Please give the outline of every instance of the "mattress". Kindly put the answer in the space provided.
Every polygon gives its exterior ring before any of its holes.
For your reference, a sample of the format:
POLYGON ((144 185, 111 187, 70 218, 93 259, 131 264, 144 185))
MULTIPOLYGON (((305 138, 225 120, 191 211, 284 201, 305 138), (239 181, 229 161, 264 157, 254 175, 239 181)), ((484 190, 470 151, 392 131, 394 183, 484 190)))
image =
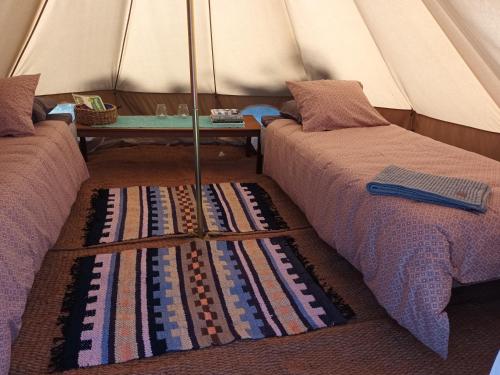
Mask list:
POLYGON ((9 368, 11 343, 18 334, 27 298, 37 272, 48 249, 54 244, 76 198, 77 193, 83 181, 88 178, 88 171, 73 136, 66 123, 61 121, 47 121, 37 124, 35 136, 21 137, 0 137, 0 222, 2 227, 0 231, 0 374, 6 374, 9 368))
POLYGON ((450 299, 453 280, 466 284, 500 278, 500 162, 444 144, 393 125, 376 127, 344 129, 326 132, 305 133, 294 120, 275 120, 266 130, 264 173, 272 177, 302 210, 321 238, 333 247, 362 273, 365 282, 388 313, 422 342, 443 357, 447 356, 450 327, 446 307, 450 299), (420 172, 476 180, 488 183, 492 190, 486 212, 482 214, 408 200, 400 197, 372 196, 366 191, 366 184, 387 166, 392 164, 420 172))

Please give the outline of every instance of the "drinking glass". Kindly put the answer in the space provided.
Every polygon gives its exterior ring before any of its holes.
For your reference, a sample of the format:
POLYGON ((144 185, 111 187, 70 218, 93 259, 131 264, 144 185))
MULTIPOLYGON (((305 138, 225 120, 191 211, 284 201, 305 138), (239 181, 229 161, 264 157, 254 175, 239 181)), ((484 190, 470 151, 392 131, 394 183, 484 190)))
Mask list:
POLYGON ((167 109, 166 104, 157 104, 156 109, 156 116, 160 118, 164 118, 167 117, 167 109))
POLYGON ((179 104, 178 108, 177 115, 182 117, 184 118, 188 116, 189 116, 189 109, 187 104, 179 104))

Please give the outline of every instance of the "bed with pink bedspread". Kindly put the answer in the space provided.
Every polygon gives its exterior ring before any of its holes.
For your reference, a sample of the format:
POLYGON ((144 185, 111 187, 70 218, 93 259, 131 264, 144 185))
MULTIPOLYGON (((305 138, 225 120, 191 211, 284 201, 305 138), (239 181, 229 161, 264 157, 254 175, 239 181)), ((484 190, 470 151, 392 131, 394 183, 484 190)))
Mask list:
POLYGON ((20 137, 0 137, 0 331, 0 374, 7 374, 10 361, 10 347, 19 330, 28 294, 31 288, 36 274, 48 249, 54 244, 75 200, 82 182, 88 178, 88 171, 78 148, 77 144, 66 123, 62 121, 46 121, 35 125, 36 132, 34 136, 20 137))
POLYGON ((450 326, 445 308, 450 300, 453 279, 466 285, 500 278, 500 162, 444 144, 403 129, 395 125, 306 133, 294 120, 274 120, 266 130, 264 173, 272 177, 302 210, 321 238, 333 247, 362 273, 365 282, 388 313, 422 342, 443 357, 447 357, 450 326), (421 172, 483 181, 492 188, 487 213, 481 214, 394 197, 372 196, 366 191, 366 184, 390 164, 421 172))

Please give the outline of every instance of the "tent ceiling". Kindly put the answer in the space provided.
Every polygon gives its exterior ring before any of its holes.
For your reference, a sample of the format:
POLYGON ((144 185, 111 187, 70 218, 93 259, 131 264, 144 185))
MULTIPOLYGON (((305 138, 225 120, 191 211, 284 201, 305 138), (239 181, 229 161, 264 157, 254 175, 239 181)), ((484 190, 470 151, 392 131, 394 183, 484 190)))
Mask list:
POLYGON ((500 132, 500 109, 466 63, 422 1, 418 0, 355 0, 364 18, 386 61, 409 97, 410 102, 417 113, 454 123, 460 123, 485 130, 500 132))
POLYGON ((423 0, 427 7, 456 49, 474 74, 491 96, 498 106, 500 103, 500 0, 490 7, 485 6, 487 2, 477 2, 475 7, 470 7, 470 1, 457 8, 458 2, 435 0, 423 0), (495 34, 497 38, 491 38, 495 34))
POLYGON ((212 2, 213 43, 214 51, 217 89, 219 93, 236 95, 255 94, 279 95, 287 93, 284 83, 288 80, 303 80, 307 78, 294 35, 291 23, 286 10, 286 3, 282 1, 256 0, 250 1, 218 0, 212 2))
MULTIPOLYGON (((186 7, 186 1, 174 1, 154 0, 136 1, 131 6, 130 21, 125 43, 122 64, 117 86, 119 90, 142 92, 163 92, 190 93, 188 42, 186 7)), ((197 51, 198 85, 200 92, 210 93, 214 91, 208 2, 200 1, 195 8, 197 51)))
MULTIPOLYGON (((361 80, 372 104, 382 107, 406 109, 413 108, 419 113, 442 120, 500 133, 500 111, 498 105, 500 53, 500 1, 492 0, 453 0, 300 0, 201 0, 196 2, 196 30, 200 92, 239 95, 274 95, 286 92, 285 80, 328 78, 361 80)), ((189 92, 189 80, 185 0, 22 0, 1 0, 0 5, 0 32, 5 36, 1 40, 0 76, 42 72, 38 94, 113 89, 141 92, 189 92)))
POLYGON ((60 1, 48 0, 45 8, 14 74, 42 73, 37 92, 41 94, 113 88, 124 30, 128 1, 118 0, 95 1, 91 4, 99 3, 99 13, 86 1, 60 1))
POLYGON ((0 31, 2 36, 0 39, 0 51, 2 51, 0 61, 0 77, 8 76, 11 70, 15 65, 18 55, 22 52, 23 47, 37 17, 41 4, 40 0, 24 0, 21 7, 18 0, 2 0, 0 3, 0 31))
POLYGON ((467 0, 456 0, 452 1, 440 1, 446 9, 460 29, 473 44, 487 62, 490 67, 495 73, 498 79, 500 79, 500 1, 482 0, 477 0, 473 1, 467 0))
POLYGON ((365 92, 376 105, 381 107, 409 109, 410 105, 394 79, 354 2, 342 0, 315 0, 315 6, 308 0, 288 0, 287 5, 291 21, 294 28, 297 43, 300 47, 302 58, 308 77, 312 79, 330 78, 339 79, 354 79, 363 82, 365 92))

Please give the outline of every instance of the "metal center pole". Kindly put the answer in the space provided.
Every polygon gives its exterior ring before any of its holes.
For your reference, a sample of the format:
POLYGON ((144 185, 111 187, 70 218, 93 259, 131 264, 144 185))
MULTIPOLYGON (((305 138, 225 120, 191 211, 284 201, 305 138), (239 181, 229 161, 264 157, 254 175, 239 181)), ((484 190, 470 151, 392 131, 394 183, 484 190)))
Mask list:
POLYGON ((201 179, 200 156, 200 147, 198 103, 197 73, 196 64, 196 51, 195 42, 194 19, 194 0, 187 0, 187 17, 188 25, 189 47, 190 73, 191 89, 193 105, 192 117, 193 127, 193 133, 195 153, 195 187, 196 209, 196 214, 198 226, 197 229, 199 237, 203 237, 205 233, 204 219, 202 202, 201 179))

